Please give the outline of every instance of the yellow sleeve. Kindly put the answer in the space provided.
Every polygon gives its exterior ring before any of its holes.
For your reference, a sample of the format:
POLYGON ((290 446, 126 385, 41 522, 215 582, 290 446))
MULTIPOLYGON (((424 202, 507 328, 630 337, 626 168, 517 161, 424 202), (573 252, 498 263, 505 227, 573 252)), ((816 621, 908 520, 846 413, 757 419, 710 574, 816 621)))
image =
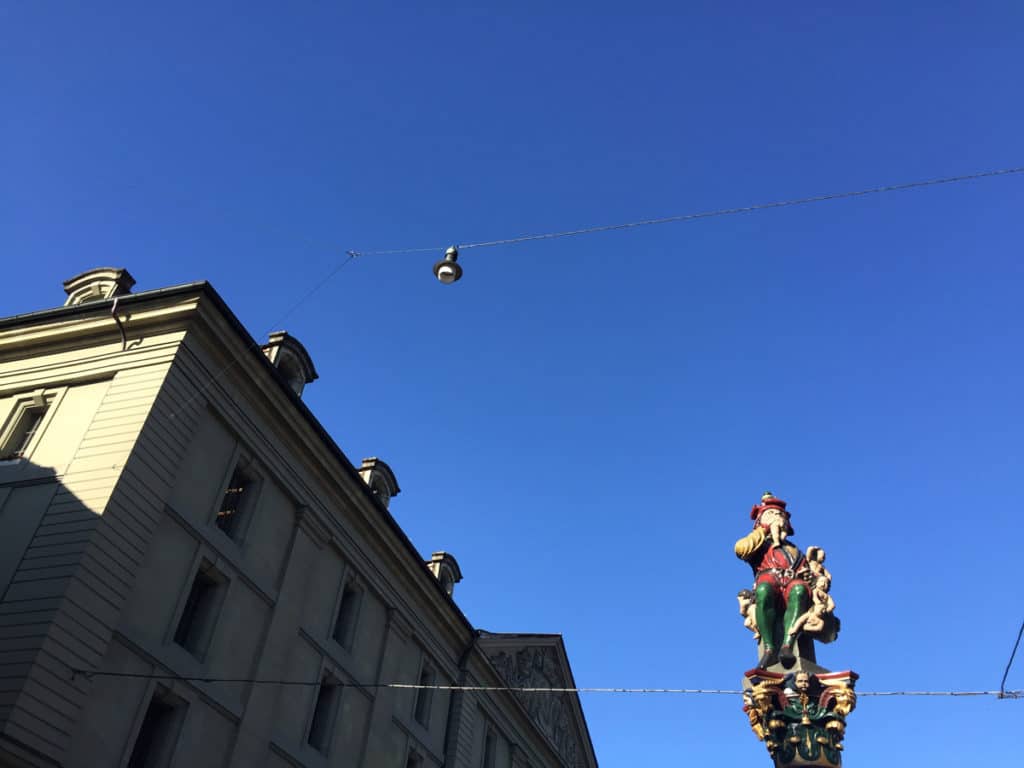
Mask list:
POLYGON ((740 558, 745 560, 748 559, 762 547, 768 535, 762 527, 755 527, 751 533, 737 541, 735 547, 735 554, 740 558))

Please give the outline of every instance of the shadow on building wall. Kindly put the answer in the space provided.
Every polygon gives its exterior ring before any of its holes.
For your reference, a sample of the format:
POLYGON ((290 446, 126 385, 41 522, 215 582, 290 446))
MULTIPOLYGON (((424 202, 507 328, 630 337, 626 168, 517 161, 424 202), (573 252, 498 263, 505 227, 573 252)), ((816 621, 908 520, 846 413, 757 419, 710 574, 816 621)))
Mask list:
POLYGON ((91 470, 89 478, 58 474, 55 469, 22 459, 0 462, 0 700, 0 766, 55 766, 120 764, 128 740, 104 744, 110 737, 99 732, 92 734, 88 752, 101 751, 115 757, 113 763, 83 762, 78 751, 85 711, 92 705, 113 706, 113 713, 120 712, 131 729, 138 730, 135 715, 145 693, 145 682, 122 688, 116 702, 96 702, 94 681, 80 671, 101 669, 111 643, 121 605, 131 586, 128 573, 117 569, 117 536, 106 508, 117 467, 106 467, 107 472, 91 470), (72 491, 69 485, 93 490, 80 494, 72 491))

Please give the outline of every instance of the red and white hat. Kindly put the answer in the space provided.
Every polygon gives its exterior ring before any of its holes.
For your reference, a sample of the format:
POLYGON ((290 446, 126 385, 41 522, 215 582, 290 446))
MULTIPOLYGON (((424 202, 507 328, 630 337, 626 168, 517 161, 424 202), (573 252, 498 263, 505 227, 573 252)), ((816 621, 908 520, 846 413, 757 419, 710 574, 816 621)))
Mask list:
POLYGON ((755 521, 761 513, 768 509, 778 509, 788 518, 789 514, 786 510, 786 501, 775 497, 769 490, 762 495, 760 504, 757 504, 752 507, 750 518, 755 521))

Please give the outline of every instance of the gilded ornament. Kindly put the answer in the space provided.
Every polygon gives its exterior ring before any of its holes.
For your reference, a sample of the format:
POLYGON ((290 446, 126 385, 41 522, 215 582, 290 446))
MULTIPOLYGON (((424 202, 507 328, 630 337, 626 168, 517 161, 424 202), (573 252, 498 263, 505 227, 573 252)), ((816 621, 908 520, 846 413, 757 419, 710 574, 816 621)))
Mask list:
POLYGON ((856 708, 856 694, 852 689, 838 686, 833 689, 832 694, 835 700, 835 705, 834 709, 836 713, 844 717, 850 714, 856 708))

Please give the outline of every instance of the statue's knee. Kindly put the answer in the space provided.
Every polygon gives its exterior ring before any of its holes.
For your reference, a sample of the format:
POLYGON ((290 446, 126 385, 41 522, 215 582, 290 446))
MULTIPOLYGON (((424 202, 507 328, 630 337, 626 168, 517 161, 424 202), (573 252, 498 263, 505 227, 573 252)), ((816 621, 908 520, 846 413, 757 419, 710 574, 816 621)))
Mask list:
POLYGON ((801 604, 805 603, 808 597, 808 590, 804 585, 798 584, 793 586, 789 592, 788 601, 796 601, 801 604))

